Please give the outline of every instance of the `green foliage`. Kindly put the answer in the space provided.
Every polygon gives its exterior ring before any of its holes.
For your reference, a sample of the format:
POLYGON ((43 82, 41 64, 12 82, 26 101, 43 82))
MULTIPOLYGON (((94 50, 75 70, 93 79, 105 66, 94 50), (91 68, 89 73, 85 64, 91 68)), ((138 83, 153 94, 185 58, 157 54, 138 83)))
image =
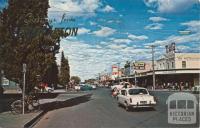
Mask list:
POLYGON ((48 0, 9 0, 8 7, 1 12, 0 13, 0 69, 3 69, 7 78, 18 83, 22 86, 22 64, 25 63, 27 64, 26 80, 27 92, 31 91, 38 83, 37 75, 39 75, 41 81, 46 81, 49 83, 56 83, 57 75, 58 74, 57 67, 55 60, 55 54, 58 53, 59 48, 60 36, 61 38, 60 32, 52 29, 48 22, 47 13, 49 7, 48 0))
POLYGON ((78 84, 82 81, 81 80, 80 77, 76 76, 72 76, 71 79, 73 82, 73 79, 75 83, 78 84))
POLYGON ((64 53, 65 52, 62 52, 61 59, 61 65, 60 69, 59 82, 61 85, 66 86, 70 80, 70 69, 68 61, 69 60, 65 58, 64 53))

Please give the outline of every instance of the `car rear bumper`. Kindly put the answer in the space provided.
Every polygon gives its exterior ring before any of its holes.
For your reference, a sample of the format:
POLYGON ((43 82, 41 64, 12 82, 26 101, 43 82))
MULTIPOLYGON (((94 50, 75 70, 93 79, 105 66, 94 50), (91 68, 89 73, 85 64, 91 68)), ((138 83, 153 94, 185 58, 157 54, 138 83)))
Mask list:
POLYGON ((137 108, 139 108, 146 107, 144 108, 149 107, 153 107, 157 104, 138 104, 134 105, 130 105, 130 107, 137 108))

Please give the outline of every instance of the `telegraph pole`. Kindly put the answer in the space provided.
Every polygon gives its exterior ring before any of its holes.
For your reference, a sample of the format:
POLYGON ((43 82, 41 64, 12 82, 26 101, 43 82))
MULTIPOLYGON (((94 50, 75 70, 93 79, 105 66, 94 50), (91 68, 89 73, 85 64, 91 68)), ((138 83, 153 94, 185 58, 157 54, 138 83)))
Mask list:
POLYGON ((118 80, 120 84, 119 73, 120 63, 118 61, 117 65, 118 63, 118 80))
POLYGON ((23 64, 23 84, 22 97, 22 102, 23 100, 22 104, 23 108, 22 109, 22 113, 24 116, 25 110, 25 86, 26 82, 25 84, 26 79, 25 81, 26 75, 26 64, 23 64))
POLYGON ((135 86, 137 86, 137 80, 136 75, 136 71, 134 71, 134 76, 135 86))
POLYGON ((100 85, 100 83, 101 77, 99 72, 98 74, 98 81, 100 85))
POLYGON ((153 90, 155 90, 155 70, 154 67, 155 69, 154 59, 154 55, 155 51, 154 50, 156 46, 154 45, 149 46, 152 48, 152 68, 153 82, 153 90))

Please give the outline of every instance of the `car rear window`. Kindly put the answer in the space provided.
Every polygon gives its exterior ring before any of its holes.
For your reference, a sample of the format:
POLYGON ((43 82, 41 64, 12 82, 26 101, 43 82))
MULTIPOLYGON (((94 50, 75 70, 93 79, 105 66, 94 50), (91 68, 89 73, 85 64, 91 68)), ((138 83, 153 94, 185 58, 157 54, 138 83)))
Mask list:
POLYGON ((130 89, 129 92, 130 95, 145 94, 147 94, 149 93, 145 90, 147 89, 130 89))

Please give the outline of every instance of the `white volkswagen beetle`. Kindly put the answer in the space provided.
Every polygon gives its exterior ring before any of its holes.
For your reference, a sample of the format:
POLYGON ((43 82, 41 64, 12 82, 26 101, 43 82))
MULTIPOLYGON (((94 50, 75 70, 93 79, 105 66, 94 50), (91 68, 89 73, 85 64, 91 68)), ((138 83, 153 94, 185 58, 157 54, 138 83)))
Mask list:
POLYGON ((132 108, 147 107, 151 107, 153 108, 156 104, 156 100, 154 96, 151 96, 146 88, 136 87, 138 88, 129 88, 120 90, 120 92, 118 96, 117 97, 118 103, 119 105, 123 105, 127 111, 129 111, 131 107, 132 108))

